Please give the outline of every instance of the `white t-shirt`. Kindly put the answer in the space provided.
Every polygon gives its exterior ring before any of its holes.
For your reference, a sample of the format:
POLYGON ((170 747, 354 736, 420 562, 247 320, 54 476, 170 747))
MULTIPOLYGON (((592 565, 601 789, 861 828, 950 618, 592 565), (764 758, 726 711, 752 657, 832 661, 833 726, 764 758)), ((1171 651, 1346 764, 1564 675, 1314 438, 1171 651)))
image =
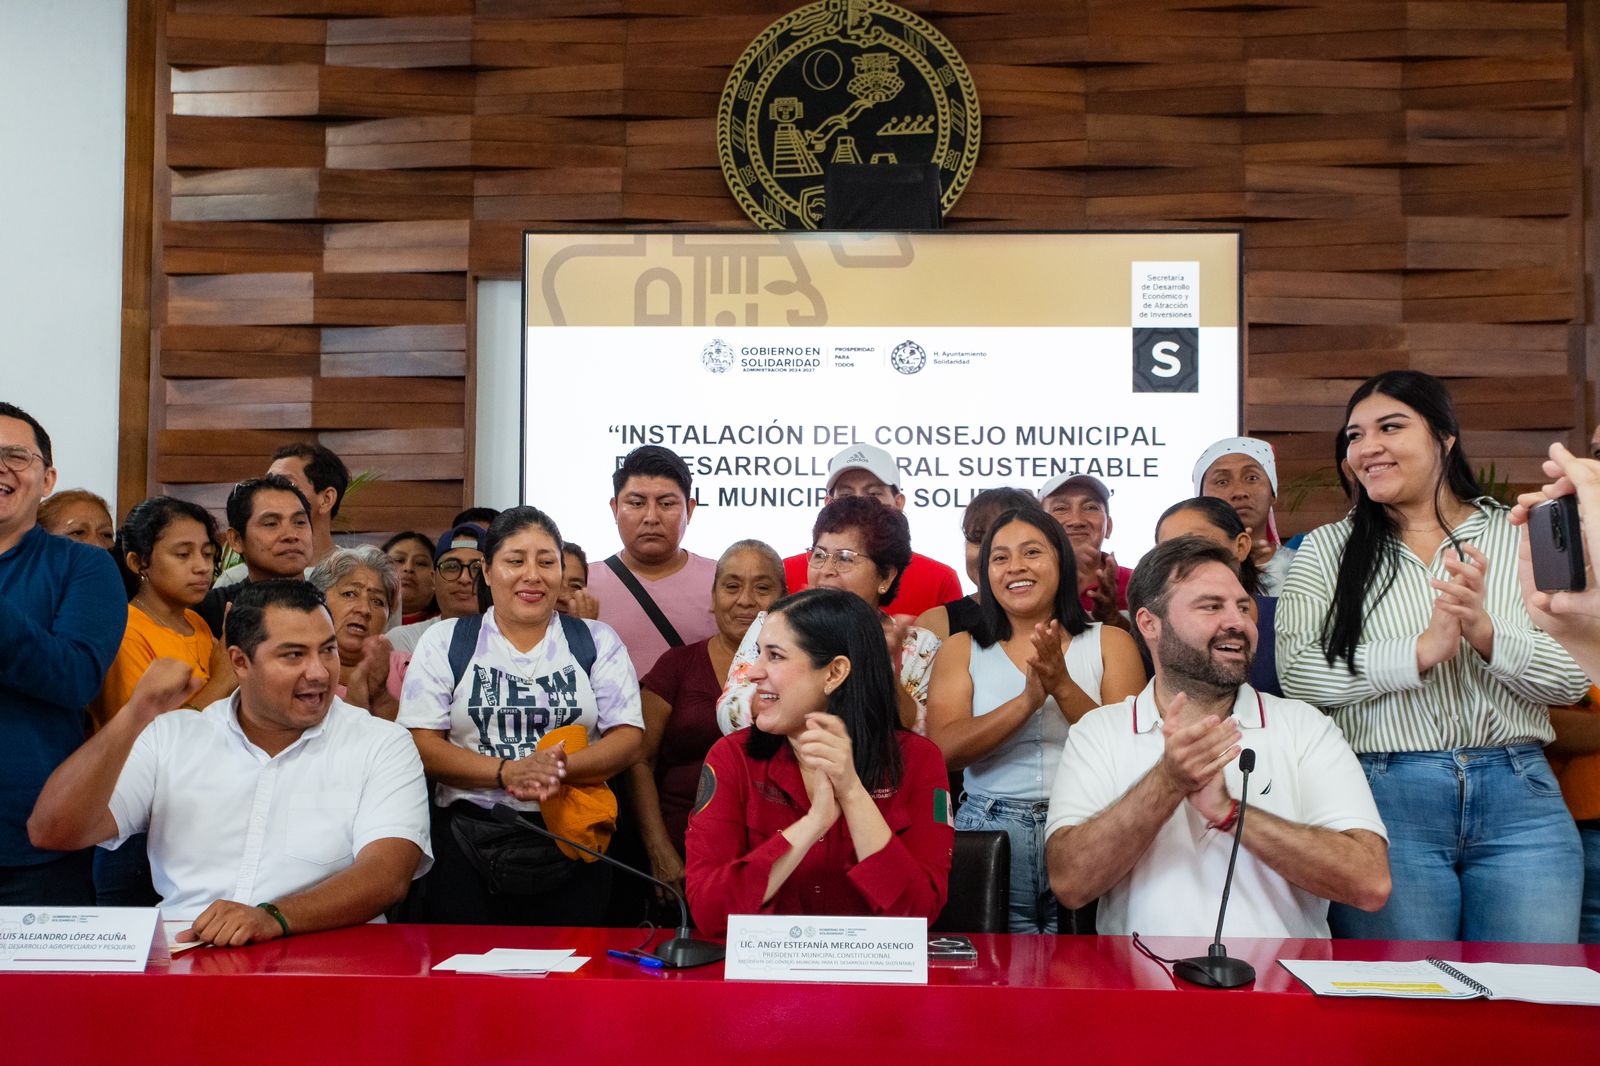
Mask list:
POLYGON ((410 654, 414 653, 423 635, 445 619, 435 616, 412 623, 401 625, 389 630, 385 635, 395 651, 410 654))
POLYGON ((199 711, 177 710, 160 715, 137 737, 108 804, 120 835, 100 846, 115 849, 133 834, 148 831, 151 872, 167 920, 192 920, 213 902, 222 898, 248 904, 275 900, 309 888, 352 865, 359 851, 378 839, 395 838, 413 841, 425 854, 414 876, 421 877, 431 865, 426 785, 416 746, 404 729, 335 698, 324 720, 272 758, 248 740, 237 720, 237 693, 199 711))
MULTIPOLYGON (((576 723, 582 723, 592 744, 613 726, 643 726, 639 687, 627 650, 611 628, 597 621, 581 620, 593 635, 597 657, 588 676, 571 653, 558 617, 553 616, 542 640, 527 653, 521 653, 499 632, 493 608, 485 613, 473 655, 458 687, 453 680, 447 654, 458 619, 446 620, 428 630, 418 644, 404 681, 397 722, 407 728, 448 732, 451 743, 470 751, 499 758, 517 759, 532 753, 545 732, 576 723)), ((464 798, 487 809, 500 802, 524 810, 538 810, 538 802, 517 800, 501 789, 465 790, 440 783, 436 799, 442 807, 464 798)))
MULTIPOLYGON (((1334 831, 1364 829, 1388 838, 1359 762, 1333 721, 1306 703, 1263 694, 1246 685, 1240 687, 1232 712, 1242 728, 1242 746, 1256 751, 1256 767, 1251 776, 1247 805, 1293 822, 1334 831)), ((1095 923, 1100 934, 1213 935, 1233 834, 1208 828, 1205 819, 1186 801, 1169 818, 1128 876, 1101 897, 1095 923)), ((1071 728, 1051 796, 1046 837, 1063 827, 1081 824, 1114 804, 1162 758, 1165 744, 1152 681, 1138 696, 1093 710, 1071 728)), ((1223 935, 1247 937, 1327 938, 1328 901, 1290 884, 1246 848, 1240 850, 1223 935)), ((1242 777, 1236 760, 1223 771, 1231 795, 1240 796, 1242 777)))

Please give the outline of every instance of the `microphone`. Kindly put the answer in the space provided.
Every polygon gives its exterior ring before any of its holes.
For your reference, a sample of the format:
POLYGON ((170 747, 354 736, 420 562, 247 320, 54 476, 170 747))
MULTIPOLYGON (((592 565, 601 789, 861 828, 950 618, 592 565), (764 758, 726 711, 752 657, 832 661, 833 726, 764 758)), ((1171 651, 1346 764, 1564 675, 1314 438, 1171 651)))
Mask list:
POLYGON ((721 961, 725 956, 725 945, 695 939, 685 899, 676 887, 638 869, 551 831, 526 816, 522 812, 503 804, 496 804, 491 811, 493 817, 504 824, 517 826, 580 850, 632 875, 646 880, 668 891, 676 900, 680 913, 680 924, 673 937, 657 947, 654 952, 644 952, 660 960, 666 969, 686 969, 721 961))
POLYGON ((1213 988, 1236 988, 1255 980, 1256 973, 1253 967, 1242 960, 1229 957, 1221 939, 1227 904, 1242 836, 1249 776, 1255 765, 1255 751, 1246 747, 1240 752, 1239 763, 1243 778, 1232 848, 1224 885, 1215 936, 1206 956, 1178 960, 1173 968, 1175 974, 1192 983, 1213 988))

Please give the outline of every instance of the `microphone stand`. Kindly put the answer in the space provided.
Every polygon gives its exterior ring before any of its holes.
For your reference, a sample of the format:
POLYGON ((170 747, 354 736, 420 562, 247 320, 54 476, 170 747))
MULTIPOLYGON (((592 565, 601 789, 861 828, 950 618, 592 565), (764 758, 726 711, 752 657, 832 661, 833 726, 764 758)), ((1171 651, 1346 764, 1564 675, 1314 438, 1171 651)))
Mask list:
POLYGON ((642 878, 668 891, 676 901, 680 912, 680 924, 674 936, 649 953, 660 960, 666 969, 686 969, 709 964, 725 959, 725 945, 695 939, 685 899, 676 887, 607 855, 559 835, 528 818, 521 812, 504 804, 496 804, 491 811, 493 817, 504 824, 517 826, 570 846, 635 876, 642 878))
POLYGON ((1250 964, 1229 956, 1221 938, 1226 909, 1241 841, 1245 816, 1249 774, 1254 770, 1255 751, 1245 748, 1240 755, 1239 763, 1243 778, 1233 841, 1214 940, 1205 956, 1180 959, 1173 965, 1173 973, 1191 983, 1213 988, 1236 988, 1255 980, 1256 972, 1250 964))

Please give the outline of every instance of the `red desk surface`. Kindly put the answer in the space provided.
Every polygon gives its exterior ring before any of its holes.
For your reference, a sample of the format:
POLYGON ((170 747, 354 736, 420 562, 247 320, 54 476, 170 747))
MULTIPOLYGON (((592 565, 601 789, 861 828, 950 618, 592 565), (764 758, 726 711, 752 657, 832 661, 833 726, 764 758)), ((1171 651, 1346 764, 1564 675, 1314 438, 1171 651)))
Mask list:
MULTIPOLYGON (((1279 957, 1527 962, 1600 967, 1600 947, 1231 939, 1229 952, 1254 964, 1258 980, 1240 991, 1203 990, 1175 980, 1120 937, 973 935, 981 959, 965 968, 933 967, 928 986, 830 985, 724 982, 721 964, 673 974, 646 970, 606 957, 606 947, 637 947, 641 934, 632 930, 379 925, 301 936, 243 949, 203 949, 152 964, 143 974, 0 974, 0 999, 7 1021, 0 1063, 212 1061, 232 1066, 337 1062, 359 1057, 351 1066, 415 1062, 482 1064, 510 1062, 752 1064, 869 1062, 897 1066, 1069 1063, 1086 1054, 1092 1063, 1169 1061, 1178 1064, 1238 1061, 1399 1063, 1592 1061, 1600 1044, 1600 1009, 1499 1002, 1434 1002, 1315 998, 1275 962, 1279 957), (499 947, 571 947, 592 960, 575 974, 507 977, 430 972, 437 961, 499 947)), ((1204 939, 1148 938, 1151 949, 1170 958, 1204 953, 1204 939)))

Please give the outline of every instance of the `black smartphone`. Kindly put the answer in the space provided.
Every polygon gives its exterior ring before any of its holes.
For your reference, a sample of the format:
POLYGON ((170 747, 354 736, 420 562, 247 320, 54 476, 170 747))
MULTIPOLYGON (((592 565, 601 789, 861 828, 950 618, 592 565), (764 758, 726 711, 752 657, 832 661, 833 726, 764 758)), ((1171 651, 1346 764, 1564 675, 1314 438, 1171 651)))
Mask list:
POLYGON ((1576 496, 1567 495, 1537 505, 1529 511, 1528 530, 1535 587, 1543 592, 1582 591, 1586 588, 1586 564, 1576 496))

